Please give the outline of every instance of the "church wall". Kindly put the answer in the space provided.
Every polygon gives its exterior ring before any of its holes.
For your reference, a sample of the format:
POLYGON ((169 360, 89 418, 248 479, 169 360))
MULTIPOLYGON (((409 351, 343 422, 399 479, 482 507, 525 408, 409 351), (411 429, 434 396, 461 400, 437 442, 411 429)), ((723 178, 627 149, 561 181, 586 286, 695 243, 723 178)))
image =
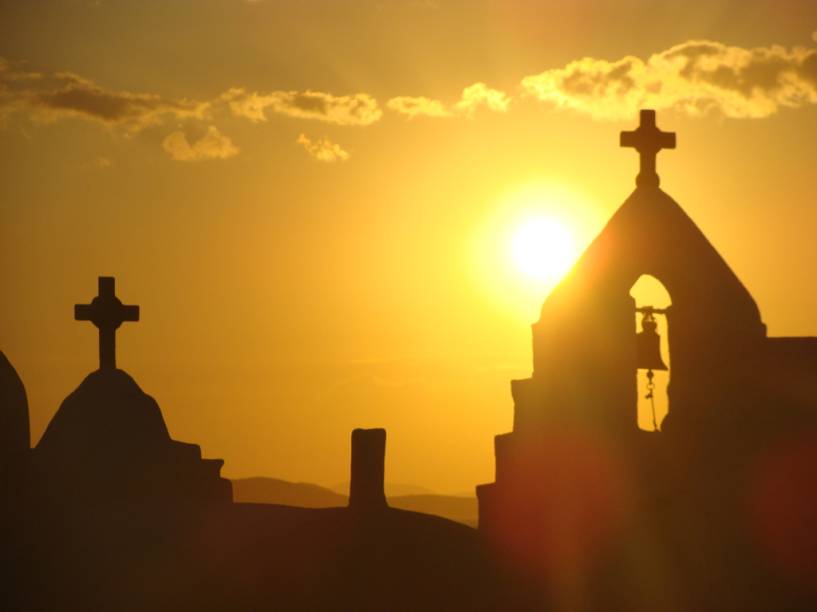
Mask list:
POLYGON ((755 410, 758 414, 752 419, 758 429, 771 429, 782 426, 787 427, 817 426, 817 338, 801 337, 768 338, 764 344, 763 358, 752 364, 752 384, 758 399, 755 403, 755 410))
POLYGON ((670 411, 664 428, 681 427, 692 431, 706 429, 721 430, 740 416, 742 409, 751 402, 751 392, 756 374, 754 363, 763 355, 764 337, 751 331, 724 327, 721 319, 693 309, 687 309, 674 305, 667 316, 672 365, 669 393, 670 411))
MULTIPOLYGON (((587 300, 577 303, 534 326, 534 332, 537 343, 534 378, 542 390, 538 398, 544 411, 553 412, 544 417, 544 421, 561 420, 581 422, 586 426, 622 431, 635 427, 637 416, 636 395, 635 356, 634 300, 625 292, 611 296, 592 296, 587 300)), ((529 407, 525 407, 526 412, 534 412, 529 407)))

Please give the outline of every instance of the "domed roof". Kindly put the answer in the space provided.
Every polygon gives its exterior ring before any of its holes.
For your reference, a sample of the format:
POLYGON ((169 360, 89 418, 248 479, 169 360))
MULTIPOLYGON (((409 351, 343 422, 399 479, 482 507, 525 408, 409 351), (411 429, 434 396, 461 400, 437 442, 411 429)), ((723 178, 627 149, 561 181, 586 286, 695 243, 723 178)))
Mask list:
POLYGON ((10 455, 29 450, 30 445, 29 418, 27 399, 24 386, 17 372, 1 350, 0 353, 0 454, 5 457, 10 455))
POLYGON ((124 371, 112 368, 103 368, 92 373, 65 399, 43 435, 34 453, 33 462, 39 481, 39 489, 52 503, 82 505, 87 500, 101 503, 129 501, 165 504, 187 499, 232 500, 231 485, 219 477, 222 460, 202 460, 200 447, 171 439, 157 402, 142 391, 134 380, 124 371))
POLYGON ((143 454, 159 446, 166 446, 171 440, 158 404, 153 398, 143 392, 134 380, 124 371, 117 369, 101 369, 90 374, 63 402, 48 426, 37 447, 39 456, 58 460, 106 456, 100 451, 122 455, 143 454))

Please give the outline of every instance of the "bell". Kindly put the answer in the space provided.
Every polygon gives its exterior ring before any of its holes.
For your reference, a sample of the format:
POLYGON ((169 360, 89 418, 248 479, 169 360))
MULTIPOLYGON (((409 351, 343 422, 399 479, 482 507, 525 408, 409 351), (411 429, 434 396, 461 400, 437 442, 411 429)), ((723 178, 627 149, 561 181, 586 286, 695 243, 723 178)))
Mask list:
POLYGON ((656 331, 657 325, 651 309, 644 309, 641 323, 642 331, 636 334, 637 346, 637 369, 658 370, 666 371, 668 369, 662 359, 660 349, 660 337, 656 331))

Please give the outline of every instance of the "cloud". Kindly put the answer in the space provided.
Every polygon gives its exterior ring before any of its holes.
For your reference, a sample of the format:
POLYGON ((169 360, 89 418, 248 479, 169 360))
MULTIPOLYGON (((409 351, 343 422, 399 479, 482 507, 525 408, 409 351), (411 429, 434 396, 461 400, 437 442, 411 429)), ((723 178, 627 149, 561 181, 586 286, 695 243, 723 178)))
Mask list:
POLYGON ((226 102, 234 115, 249 119, 254 122, 267 121, 266 111, 297 118, 309 119, 347 126, 365 126, 377 122, 382 116, 382 111, 374 98, 366 93, 338 96, 329 93, 310 90, 301 92, 295 91, 275 91, 264 94, 249 92, 242 88, 233 88, 224 93, 220 99, 226 102))
POLYGON ((232 115, 258 122, 267 122, 267 113, 275 113, 295 118, 316 120, 344 126, 365 126, 377 122, 382 116, 377 100, 365 93, 339 96, 320 91, 275 91, 268 93, 249 92, 242 88, 233 88, 211 100, 173 99, 150 93, 106 89, 91 80, 70 72, 40 73, 26 70, 23 62, 12 62, 0 56, 0 123, 4 123, 11 114, 23 112, 36 121, 48 123, 65 118, 77 118, 95 121, 111 126, 121 127, 129 134, 135 134, 147 127, 160 125, 170 121, 210 121, 215 114, 225 112, 225 107, 232 115))
POLYGON ((329 163, 340 161, 345 161, 350 158, 350 154, 337 144, 327 139, 320 139, 313 141, 302 133, 298 138, 296 142, 302 146, 307 151, 309 155, 319 161, 329 163))
POLYGON ((464 116, 472 119, 479 108, 484 108, 493 112, 504 113, 508 110, 511 99, 506 93, 489 87, 484 82, 478 82, 464 88, 459 100, 448 108, 442 101, 425 97, 402 96, 393 98, 387 101, 386 106, 390 109, 410 119, 420 116, 433 117, 441 117, 464 116))
POLYGON ((0 125, 4 126, 9 116, 25 108, 28 85, 43 77, 40 73, 28 71, 22 67, 14 64, 5 58, 0 57, 0 125))
POLYGON ((454 106, 458 111, 471 118, 479 107, 483 107, 491 111, 501 113, 507 112, 510 102, 509 96, 505 93, 499 90, 490 88, 484 83, 478 82, 464 89, 460 101, 454 106))
POLYGON ((122 125, 131 131, 138 131, 148 126, 159 124, 165 114, 175 119, 205 118, 209 104, 205 102, 193 102, 185 100, 168 100, 154 94, 107 90, 89 81, 68 73, 60 73, 54 77, 63 85, 54 89, 36 92, 29 99, 29 103, 47 120, 53 120, 65 116, 78 116, 95 120, 112 125, 122 125))
POLYGON ((138 132, 146 127, 159 124, 167 117, 174 119, 204 119, 208 114, 210 103, 164 98, 155 94, 112 90, 103 88, 92 81, 70 72, 43 73, 24 70, 24 64, 3 59, 0 63, 0 116, 7 117, 14 112, 27 111, 33 119, 43 122, 51 122, 68 117, 89 119, 113 126, 121 126, 130 133, 138 132))
POLYGON ((216 112, 223 112, 225 105, 233 115, 257 122, 267 121, 267 113, 274 113, 296 118, 316 120, 344 126, 365 126, 376 122, 383 116, 377 100, 365 92, 340 96, 318 91, 275 91, 268 93, 249 92, 238 86, 211 100, 172 99, 151 93, 107 89, 86 78, 70 72, 39 73, 25 70, 24 64, 0 58, 0 121, 17 112, 26 111, 34 119, 43 122, 50 122, 69 117, 93 120, 111 126, 121 126, 132 135, 149 126, 160 125, 167 121, 192 120, 209 121, 216 112))
POLYGON ((439 117, 446 117, 452 115, 441 101, 425 97, 400 96, 387 100, 386 107, 410 119, 418 116, 439 117))
POLYGON ((691 40, 652 55, 646 61, 634 56, 628 56, 615 61, 587 58, 522 79, 522 87, 527 94, 556 106, 586 113, 596 118, 613 120, 632 117, 639 108, 673 109, 695 116, 714 111, 733 118, 761 118, 775 113, 782 107, 797 107, 817 103, 817 50, 799 47, 789 49, 779 46, 744 48, 706 40, 691 40))
POLYGON ((172 159, 179 161, 197 161, 217 159, 226 159, 237 155, 239 150, 228 137, 224 136, 216 127, 211 125, 203 136, 191 144, 183 131, 179 130, 173 132, 166 137, 162 144, 164 150, 169 154, 172 159))

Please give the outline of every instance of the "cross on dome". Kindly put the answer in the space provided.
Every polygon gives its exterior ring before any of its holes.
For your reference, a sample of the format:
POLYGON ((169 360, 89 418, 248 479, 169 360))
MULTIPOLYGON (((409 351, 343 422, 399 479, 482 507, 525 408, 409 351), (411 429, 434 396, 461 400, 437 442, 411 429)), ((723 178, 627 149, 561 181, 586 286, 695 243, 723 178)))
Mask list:
POLYGON ((98 295, 94 297, 90 304, 75 304, 75 321, 91 321, 99 330, 99 353, 100 369, 116 369, 115 340, 116 330, 124 321, 139 321, 139 306, 131 305, 125 305, 115 296, 115 277, 98 277, 98 295))
POLYGON ((660 182, 656 169, 656 155, 663 149, 674 149, 676 145, 676 134, 672 132, 664 132, 657 128, 655 118, 656 114, 654 110, 640 110, 640 126, 635 131, 624 131, 620 133, 620 147, 636 148, 640 156, 640 170, 636 180, 637 187, 658 187, 660 182))

